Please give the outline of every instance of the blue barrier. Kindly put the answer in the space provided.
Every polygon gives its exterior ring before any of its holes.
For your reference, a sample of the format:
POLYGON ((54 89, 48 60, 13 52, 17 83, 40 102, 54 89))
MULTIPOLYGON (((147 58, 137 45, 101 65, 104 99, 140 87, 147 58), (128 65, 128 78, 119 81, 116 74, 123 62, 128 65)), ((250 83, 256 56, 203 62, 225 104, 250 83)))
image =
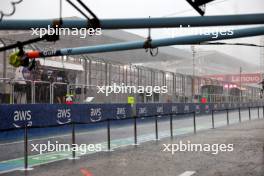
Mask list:
MULTIPOLYGON (((132 118, 133 114, 132 115, 133 109, 129 104, 76 104, 72 105, 58 104, 27 104, 23 105, 0 105, 0 130, 7 130, 11 129, 22 128, 26 126, 33 127, 42 127, 63 125, 73 123, 91 123, 100 122, 108 120, 116 120, 132 118)), ((221 111, 227 109, 245 108, 252 107, 263 106, 264 104, 263 102, 255 102, 253 103, 219 103, 221 104, 213 103, 208 104, 192 103, 147 103, 137 104, 135 108, 136 111, 135 115, 139 117, 149 117, 166 115, 173 114, 187 114, 195 112, 197 114, 208 114, 212 112, 212 110, 217 111, 221 111)))
POLYGON ((45 127, 50 126, 63 125, 71 123, 91 123, 103 121, 110 119, 114 120, 117 119, 123 119, 128 118, 132 116, 132 110, 129 104, 76 104, 72 105, 56 104, 27 104, 25 105, 0 105, 0 130, 5 130, 17 128, 21 128, 26 126, 31 127, 45 127))

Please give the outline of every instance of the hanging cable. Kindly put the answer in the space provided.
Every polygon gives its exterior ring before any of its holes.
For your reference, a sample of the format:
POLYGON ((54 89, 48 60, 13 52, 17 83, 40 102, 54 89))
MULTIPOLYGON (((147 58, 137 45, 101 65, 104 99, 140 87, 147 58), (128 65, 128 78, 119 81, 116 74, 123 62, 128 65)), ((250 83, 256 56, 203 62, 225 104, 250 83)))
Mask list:
POLYGON ((59 5, 59 21, 60 25, 59 23, 60 27, 63 23, 62 14, 62 0, 60 0, 59 5))
MULTIPOLYGON (((62 13, 62 0, 60 0, 59 3, 59 20, 54 20, 53 23, 53 27, 54 29, 58 29, 62 26, 63 22, 62 13)), ((48 35, 51 37, 46 39, 46 40, 51 42, 54 41, 54 42, 58 40, 59 40, 60 37, 58 33, 57 35, 56 32, 52 35, 48 35)))
POLYGON ((81 13, 86 19, 90 20, 90 18, 79 8, 73 3, 69 0, 66 0, 70 5, 74 7, 77 11, 81 13))
POLYGON ((150 55, 154 57, 158 55, 158 49, 157 47, 153 47, 151 43, 152 42, 151 33, 151 28, 148 28, 148 36, 145 42, 144 41, 144 45, 143 47, 147 53, 149 50, 150 55), (154 52, 154 49, 156 49, 156 52, 154 52))
POLYGON ((92 18, 88 17, 81 9, 70 0, 65 0, 72 6, 86 18, 90 23, 93 29, 94 28, 100 28, 100 21, 94 13, 80 0, 77 0, 78 3, 92 16, 92 18))
POLYGON ((201 15, 202 17, 205 13, 206 4, 211 2, 215 0, 185 0, 201 15))
MULTIPOLYGON (((190 9, 186 9, 184 10, 178 11, 161 16, 163 17, 167 17, 170 16, 168 17, 174 16, 188 12, 195 10, 192 8, 188 8, 190 9)), ((227 1, 228 0, 224 0, 220 1, 214 2, 207 4, 207 6, 213 6, 227 1)))
POLYGON ((93 18, 88 20, 90 21, 90 22, 94 28, 99 28, 100 26, 100 22, 97 16, 80 0, 77 0, 83 7, 86 11, 90 13, 93 18))

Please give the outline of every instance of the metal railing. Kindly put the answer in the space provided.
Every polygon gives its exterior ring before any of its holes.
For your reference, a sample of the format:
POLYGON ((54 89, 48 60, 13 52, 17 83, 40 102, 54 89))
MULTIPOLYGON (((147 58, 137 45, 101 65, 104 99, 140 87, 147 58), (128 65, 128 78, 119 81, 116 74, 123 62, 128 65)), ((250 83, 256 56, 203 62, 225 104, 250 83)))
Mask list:
MULTIPOLYGON (((49 104, 57 103, 55 104, 65 103, 66 95, 69 94, 73 94, 75 103, 87 103, 87 97, 93 98, 93 103, 127 103, 127 96, 134 96, 138 102, 158 102, 162 103, 173 102, 189 103, 194 102, 199 102, 201 95, 195 96, 187 96, 182 93, 172 93, 164 95, 162 94, 158 95, 158 99, 154 101, 154 94, 152 95, 153 97, 143 97, 146 95, 132 94, 117 94, 111 93, 107 96, 102 93, 97 93, 98 89, 96 85, 72 84, 61 82, 36 81, 26 80, 20 80, 5 78, 0 78, 0 103, 10 104, 43 103, 51 103, 49 104)), ((225 103, 246 102, 250 102, 259 101, 260 97, 253 96, 251 95, 235 96, 215 94, 210 94, 206 96, 208 103, 225 103)))

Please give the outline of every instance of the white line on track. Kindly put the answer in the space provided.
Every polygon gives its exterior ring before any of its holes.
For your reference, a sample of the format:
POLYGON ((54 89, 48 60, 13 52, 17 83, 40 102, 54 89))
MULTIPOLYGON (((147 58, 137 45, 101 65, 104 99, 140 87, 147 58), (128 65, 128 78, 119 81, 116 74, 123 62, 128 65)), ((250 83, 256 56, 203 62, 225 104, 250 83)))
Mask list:
POLYGON ((185 172, 179 175, 180 176, 190 176, 196 173, 195 171, 185 171, 185 172))

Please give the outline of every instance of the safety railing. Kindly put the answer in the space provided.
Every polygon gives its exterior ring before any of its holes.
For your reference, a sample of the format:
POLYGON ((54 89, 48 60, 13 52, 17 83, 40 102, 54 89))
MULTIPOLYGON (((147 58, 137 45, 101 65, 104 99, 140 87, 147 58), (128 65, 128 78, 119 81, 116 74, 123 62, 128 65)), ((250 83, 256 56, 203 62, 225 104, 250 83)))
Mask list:
POLYGON ((0 104, 11 104, 11 79, 7 78, 0 78, 0 104))
POLYGON ((67 83, 59 82, 53 82, 51 85, 51 97, 50 102, 51 104, 55 103, 56 104, 61 104, 65 103, 67 92, 69 92, 69 87, 67 83))
POLYGON ((187 99, 189 100, 193 100, 188 102, 199 102, 201 97, 206 97, 207 102, 210 103, 235 103, 242 102, 244 103, 252 101, 257 101, 261 99, 258 97, 249 97, 244 95, 242 96, 225 95, 221 94, 210 94, 206 96, 198 95, 200 96, 192 96, 187 99))
POLYGON ((32 102, 33 104, 38 103, 49 103, 51 102, 51 98, 52 86, 50 82, 46 81, 33 81, 33 100, 32 102))
MULTIPOLYGON (((62 104, 65 103, 67 93, 68 94, 73 94, 73 98, 75 103, 87 103, 89 99, 93 99, 92 103, 127 103, 127 96, 132 96, 136 98, 140 102, 159 102, 164 103, 171 102, 192 103, 200 102, 201 95, 192 96, 188 96, 181 94, 159 95, 158 101, 153 97, 143 97, 139 94, 117 93, 110 93, 107 95, 103 93, 98 93, 98 88, 96 85, 72 84, 60 82, 36 81, 26 80, 4 79, 0 79, 0 103, 11 104, 25 104, 29 103, 33 104, 38 103, 62 104)), ((208 103, 227 103, 250 102, 259 101, 261 97, 257 97, 246 95, 240 96, 236 96, 217 94, 211 94, 206 96, 208 103)))
POLYGON ((24 104, 33 103, 34 96, 33 89, 33 81, 29 80, 20 80, 12 79, 11 82, 11 104, 24 104))

